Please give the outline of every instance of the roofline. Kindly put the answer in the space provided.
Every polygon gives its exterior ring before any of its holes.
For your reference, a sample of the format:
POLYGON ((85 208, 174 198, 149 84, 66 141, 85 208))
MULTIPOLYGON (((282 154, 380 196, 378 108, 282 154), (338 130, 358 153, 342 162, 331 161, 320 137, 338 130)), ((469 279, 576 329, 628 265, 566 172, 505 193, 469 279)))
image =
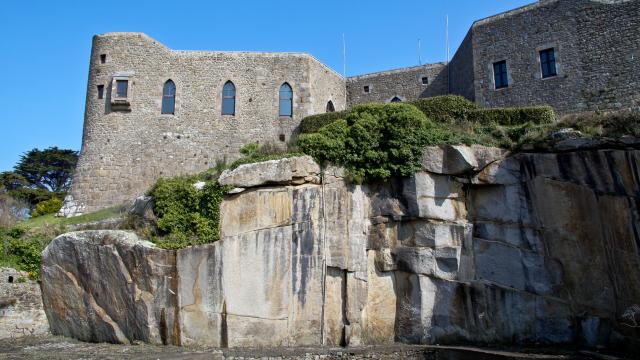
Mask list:
POLYGON ((535 2, 512 9, 496 14, 483 18, 476 20, 472 23, 472 28, 478 25, 490 22, 496 19, 521 13, 541 6, 560 1, 561 0, 537 0, 535 2))
POLYGON ((231 54, 263 55, 281 55, 306 57, 313 61, 314 61, 340 78, 345 79, 342 75, 335 70, 325 64, 309 53, 305 52, 286 52, 264 51, 255 51, 233 50, 228 51, 214 50, 179 50, 170 48, 161 42, 142 32, 110 32, 97 35, 95 35, 100 37, 123 36, 123 37, 130 36, 137 36, 145 38, 165 48, 172 53, 181 54, 195 54, 200 53, 204 55, 231 54))

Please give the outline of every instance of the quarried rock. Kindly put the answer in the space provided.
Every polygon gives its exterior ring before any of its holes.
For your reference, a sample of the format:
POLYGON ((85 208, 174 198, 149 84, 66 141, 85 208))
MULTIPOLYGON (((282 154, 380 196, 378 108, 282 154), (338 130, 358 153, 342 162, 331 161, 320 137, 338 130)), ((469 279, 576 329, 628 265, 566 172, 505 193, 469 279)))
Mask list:
POLYGON ((52 333, 92 342, 128 343, 137 340, 155 344, 178 344, 176 314, 177 308, 175 262, 174 252, 156 248, 152 243, 140 240, 131 232, 112 231, 86 231, 64 234, 53 240, 42 253, 42 296, 52 333))
POLYGON ((320 173, 320 166, 309 156, 301 156, 261 162, 241 165, 235 169, 231 170, 225 170, 219 177, 218 182, 222 185, 227 185, 242 188, 254 187, 269 184, 287 184, 293 182, 299 184, 307 182, 318 182, 317 178, 320 173))

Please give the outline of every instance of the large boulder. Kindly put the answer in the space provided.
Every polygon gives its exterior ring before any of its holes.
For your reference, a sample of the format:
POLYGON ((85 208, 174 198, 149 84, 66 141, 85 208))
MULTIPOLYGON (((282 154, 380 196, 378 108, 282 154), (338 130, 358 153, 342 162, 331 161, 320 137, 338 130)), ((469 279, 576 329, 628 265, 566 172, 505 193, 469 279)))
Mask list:
POLYGON ((53 240, 44 251, 42 257, 42 292, 45 309, 53 334, 67 336, 90 342, 129 343, 138 340, 155 344, 178 344, 176 333, 176 293, 175 252, 158 249, 152 243, 138 239, 135 234, 122 231, 85 231, 64 234, 53 240))
POLYGON ((508 152, 504 149, 489 147, 478 145, 467 146, 461 145, 442 145, 438 146, 430 146, 425 148, 422 158, 422 165, 424 170, 437 174, 456 175, 462 175, 480 170, 490 163, 504 158, 508 152))
POLYGON ((231 170, 225 170, 219 177, 218 182, 222 185, 227 185, 239 188, 243 188, 254 187, 267 184, 299 184, 307 182, 315 183, 319 183, 320 166, 309 156, 301 156, 241 165, 235 169, 231 170))

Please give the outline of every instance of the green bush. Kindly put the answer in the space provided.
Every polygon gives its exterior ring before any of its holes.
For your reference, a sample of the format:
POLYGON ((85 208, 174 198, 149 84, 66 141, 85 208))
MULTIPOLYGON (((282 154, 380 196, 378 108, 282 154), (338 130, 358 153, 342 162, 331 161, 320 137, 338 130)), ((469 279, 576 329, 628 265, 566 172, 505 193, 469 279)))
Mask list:
POLYGON ((332 112, 321 114, 314 115, 303 118, 300 124, 299 132, 302 134, 314 133, 318 131, 321 127, 325 126, 337 120, 345 117, 348 112, 346 111, 341 111, 337 112, 332 112))
POLYGON ((181 248, 186 246, 213 242, 219 240, 219 226, 220 218, 219 207, 224 195, 228 189, 219 185, 215 182, 206 182, 201 190, 195 189, 194 184, 201 179, 197 176, 184 176, 168 179, 159 179, 149 193, 154 199, 154 212, 158 218, 157 225, 160 234, 166 236, 157 243, 163 248, 181 248))
POLYGON ((0 266, 7 266, 16 268, 19 270, 28 272, 31 278, 38 279, 40 275, 41 253, 52 238, 49 238, 37 235, 33 236, 28 236, 24 233, 24 229, 17 227, 8 229, 4 228, 0 228, 0 245, 2 246, 0 256, 0 266))
POLYGON ((467 120, 484 124, 496 123, 500 125, 511 126, 530 124, 550 124, 554 123, 556 117, 553 108, 546 106, 540 106, 538 107, 506 108, 476 109, 468 113, 467 120))
POLYGON ((59 211, 62 206, 62 201, 58 198, 55 197, 48 200, 40 202, 36 205, 36 209, 32 212, 31 216, 35 218, 44 215, 56 213, 59 211))
POLYGON ((393 176, 407 176, 420 169, 422 152, 425 145, 442 142, 442 132, 415 107, 409 104, 368 104, 355 106, 344 119, 337 120, 319 129, 317 133, 301 135, 299 139, 300 148, 321 162, 328 161, 343 166, 348 170, 352 180, 356 182, 383 180, 393 176))
POLYGON ((475 104, 462 96, 452 95, 445 95, 443 96, 439 96, 421 99, 411 102, 415 106, 429 118, 437 123, 452 123, 459 121, 466 120, 469 114, 478 108, 475 104))

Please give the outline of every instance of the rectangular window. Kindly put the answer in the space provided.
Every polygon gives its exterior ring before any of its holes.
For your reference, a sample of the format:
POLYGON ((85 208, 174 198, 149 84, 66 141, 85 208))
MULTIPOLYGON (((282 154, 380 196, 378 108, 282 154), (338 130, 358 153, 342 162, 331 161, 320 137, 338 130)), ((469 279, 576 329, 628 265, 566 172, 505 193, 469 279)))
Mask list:
POLYGON ((364 93, 369 93, 370 91, 370 87, 368 86, 364 86, 363 89, 364 93))
POLYGON ((495 89, 499 89, 508 87, 507 65, 506 61, 500 61, 493 64, 495 84, 495 89))
POLYGON ((117 98, 125 98, 127 97, 128 85, 128 80, 116 80, 116 92, 117 98))
POLYGON ((429 81, 428 82, 428 77, 422 77, 421 80, 423 85, 428 85, 429 81))
POLYGON ((98 85, 97 88, 98 99, 103 99, 104 95, 104 85, 98 85))
POLYGON ((542 74, 542 78, 547 78, 552 77, 557 75, 554 48, 551 48, 540 51, 540 59, 542 74))
POLYGON ((101 54, 100 57, 100 62, 101 64, 105 64, 106 62, 106 54, 101 54))

